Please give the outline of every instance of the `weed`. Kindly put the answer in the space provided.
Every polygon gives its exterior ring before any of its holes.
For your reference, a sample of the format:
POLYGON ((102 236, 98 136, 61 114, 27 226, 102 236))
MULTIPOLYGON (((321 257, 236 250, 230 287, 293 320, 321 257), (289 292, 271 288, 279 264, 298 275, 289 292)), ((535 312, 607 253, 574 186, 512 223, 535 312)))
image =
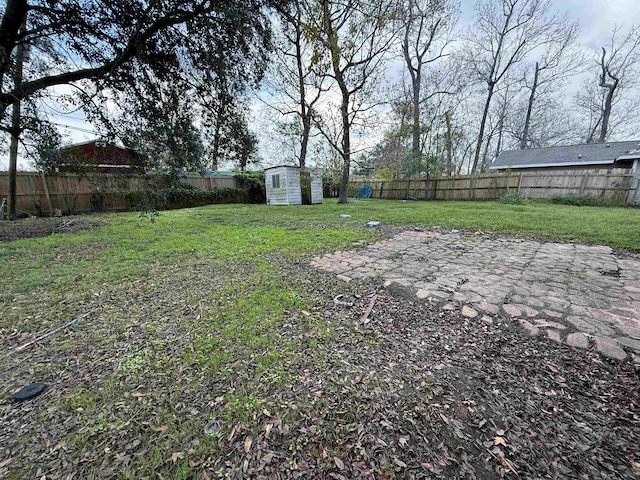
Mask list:
POLYGON ((520 204, 524 203, 525 200, 523 196, 518 193, 509 193, 500 198, 499 202, 503 204, 520 204))

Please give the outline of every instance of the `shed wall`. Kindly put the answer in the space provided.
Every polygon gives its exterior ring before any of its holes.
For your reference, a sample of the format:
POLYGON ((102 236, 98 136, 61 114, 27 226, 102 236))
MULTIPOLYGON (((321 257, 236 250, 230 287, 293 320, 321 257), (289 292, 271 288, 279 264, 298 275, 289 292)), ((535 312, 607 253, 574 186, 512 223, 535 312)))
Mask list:
POLYGON ((300 180, 300 169, 295 167, 285 167, 285 172, 287 180, 287 194, 289 202, 288 205, 301 205, 302 203, 300 180))
POLYGON ((288 194, 288 183, 287 167, 279 167, 277 168, 269 169, 265 175, 265 187, 267 202, 267 204, 274 205, 288 205, 290 202, 288 194), (280 188, 273 188, 272 177, 275 175, 280 175, 280 188))
POLYGON ((319 169, 313 169, 310 171, 311 175, 311 190, 312 204, 321 204, 323 201, 323 194, 322 171, 319 169))

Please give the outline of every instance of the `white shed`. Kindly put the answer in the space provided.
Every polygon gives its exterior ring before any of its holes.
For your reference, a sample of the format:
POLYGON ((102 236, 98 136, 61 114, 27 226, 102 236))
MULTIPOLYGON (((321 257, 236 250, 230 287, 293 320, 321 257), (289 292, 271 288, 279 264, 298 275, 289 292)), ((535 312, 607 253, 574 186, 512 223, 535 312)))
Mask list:
POLYGON ((302 168, 291 166, 278 166, 265 169, 266 202, 270 205, 285 205, 318 204, 323 202, 322 173, 321 169, 302 168))

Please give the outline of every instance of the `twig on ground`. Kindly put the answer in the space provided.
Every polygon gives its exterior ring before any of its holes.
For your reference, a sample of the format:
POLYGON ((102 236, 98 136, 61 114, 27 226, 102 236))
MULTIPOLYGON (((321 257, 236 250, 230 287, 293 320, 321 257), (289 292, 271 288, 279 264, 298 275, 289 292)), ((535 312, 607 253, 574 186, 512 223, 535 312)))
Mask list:
POLYGON ((35 339, 22 345, 17 347, 11 352, 9 354, 13 353, 17 353, 24 350, 30 346, 58 332, 67 328, 82 319, 85 318, 96 310, 97 307, 77 317, 73 320, 51 331, 39 336, 35 339))
POLYGON ((341 305, 351 307, 353 306, 353 303, 341 301, 340 298, 344 296, 343 294, 339 294, 341 295, 337 295, 333 300, 334 304, 339 305, 341 305))
POLYGON ((370 303, 369 304, 365 310, 361 318, 360 317, 360 322, 365 324, 369 323, 369 319, 368 318, 376 302, 378 295, 379 294, 374 294, 371 299, 370 303))

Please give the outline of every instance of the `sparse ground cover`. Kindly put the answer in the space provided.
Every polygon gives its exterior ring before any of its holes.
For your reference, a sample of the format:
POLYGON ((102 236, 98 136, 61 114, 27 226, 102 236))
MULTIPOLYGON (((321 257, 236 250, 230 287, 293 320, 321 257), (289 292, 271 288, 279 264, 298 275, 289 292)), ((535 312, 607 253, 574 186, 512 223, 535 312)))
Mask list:
POLYGON ((594 353, 523 336, 516 322, 498 316, 491 325, 428 306, 400 288, 383 289, 377 281, 345 283, 308 265, 312 254, 355 248, 411 225, 433 225, 599 243, 640 250, 640 210, 535 204, 382 202, 362 201, 353 204, 282 208, 251 205, 222 205, 161 213, 155 224, 132 213, 87 217, 79 232, 0 243, 3 284, 0 297, 2 359, 0 365, 0 475, 9 478, 261 478, 494 478, 500 475, 525 478, 634 478, 638 471, 640 380, 631 362, 608 362, 594 353), (48 389, 37 399, 17 404, 8 399, 16 387, 36 381, 48 383, 48 389), (91 313, 69 328, 17 353, 15 348, 87 312, 91 313), (221 432, 208 437, 203 427, 212 419, 219 421, 221 432), (370 219, 397 227, 366 229, 360 226, 370 219), (375 297, 375 304, 367 319, 363 317, 375 297))

